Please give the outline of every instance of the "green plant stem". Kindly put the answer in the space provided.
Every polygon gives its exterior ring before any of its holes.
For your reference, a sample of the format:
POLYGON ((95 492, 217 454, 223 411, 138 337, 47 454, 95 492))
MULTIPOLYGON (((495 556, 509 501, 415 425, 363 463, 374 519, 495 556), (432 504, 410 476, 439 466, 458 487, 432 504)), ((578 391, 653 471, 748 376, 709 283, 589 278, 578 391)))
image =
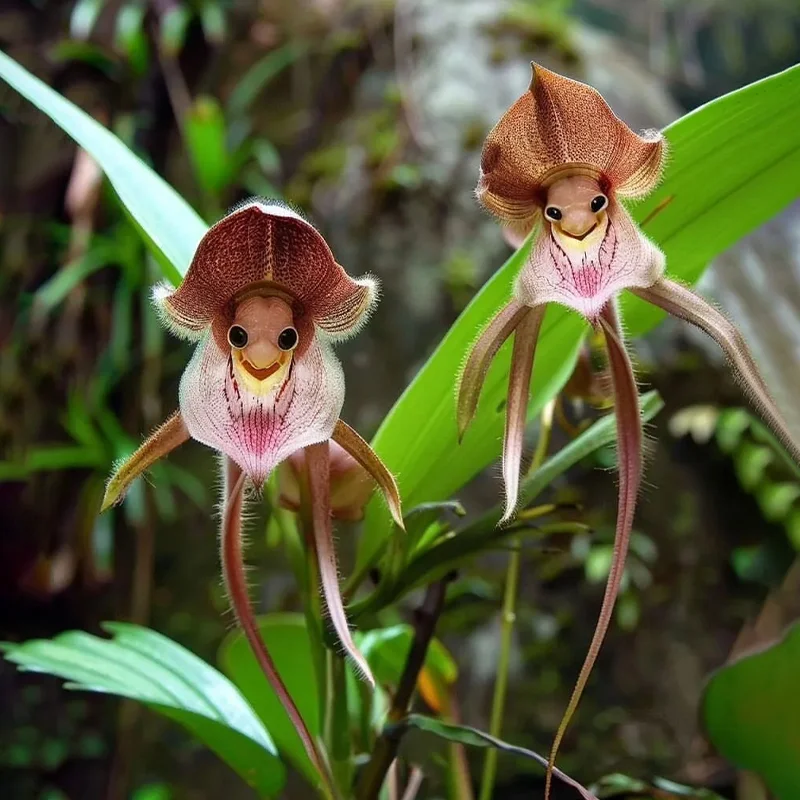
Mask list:
POLYGON ((352 769, 350 728, 348 710, 348 695, 345 660, 329 649, 326 653, 326 685, 325 689, 326 707, 323 732, 325 745, 329 756, 334 777, 344 796, 349 794, 352 784, 352 769))
POLYGON ((389 768, 395 759, 405 727, 397 724, 406 718, 419 675, 424 665, 426 654, 444 606, 446 591, 450 576, 428 585, 422 605, 415 611, 414 626, 414 635, 407 659, 382 732, 376 742, 372 755, 361 776, 356 794, 357 800, 374 800, 378 798, 389 768))
MULTIPOLYGON (((514 626, 516 619, 516 608, 521 560, 521 538, 517 534, 509 543, 511 550, 507 569, 501 623, 500 649, 498 658, 497 675, 494 688, 490 724, 490 734, 497 739, 502 733, 502 725, 504 714, 514 626)), ((541 466, 545 459, 550 442, 555 402, 551 400, 543 409, 540 416, 540 434, 527 476, 534 474, 541 466)), ((496 776, 498 751, 490 748, 485 757, 480 789, 479 800, 491 800, 496 776)))
POLYGON ((305 550, 305 594, 303 607, 311 649, 311 656, 319 692, 319 717, 321 729, 325 731, 328 709, 328 686, 326 662, 327 649, 323 641, 321 590, 319 570, 313 533, 313 522, 311 516, 311 501, 306 471, 298 477, 300 490, 300 509, 299 516, 305 550))
MULTIPOLYGON (((516 535, 510 543, 512 550, 507 568, 502 617, 501 635, 496 678, 493 696, 490 724, 490 732, 492 736, 499 737, 502 731, 502 724, 505 706, 514 623, 516 618, 516 604, 520 565, 520 538, 516 535)), ((498 751, 491 749, 486 752, 481 782, 479 800, 491 800, 496 773, 498 751)))

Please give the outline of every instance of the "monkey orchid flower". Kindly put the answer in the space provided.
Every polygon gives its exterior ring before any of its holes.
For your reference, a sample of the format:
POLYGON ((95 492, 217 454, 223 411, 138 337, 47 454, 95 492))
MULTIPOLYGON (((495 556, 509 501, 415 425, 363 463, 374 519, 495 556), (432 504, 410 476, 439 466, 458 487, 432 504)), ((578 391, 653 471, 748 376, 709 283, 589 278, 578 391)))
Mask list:
POLYGON ((164 286, 156 288, 155 299, 167 326, 177 335, 199 342, 179 386, 179 409, 114 473, 107 487, 103 509, 121 500, 132 480, 190 437, 222 453, 223 459, 222 570, 233 608, 262 669, 289 713, 310 757, 323 776, 327 775, 325 763, 296 708, 283 686, 259 633, 248 597, 242 554, 241 515, 245 482, 258 490, 277 465, 303 450, 307 467, 314 545, 328 614, 340 640, 365 677, 374 685, 369 669, 350 636, 339 588, 331 526, 330 473, 330 440, 352 456, 382 488, 396 522, 402 526, 400 502, 394 479, 366 442, 339 418, 344 398, 344 378, 329 343, 352 336, 363 324, 375 300, 376 288, 372 279, 352 280, 335 260, 323 237, 301 217, 284 207, 251 201, 232 212, 209 230, 200 243, 185 279, 177 290, 164 286))
POLYGON ((621 201, 645 196, 655 188, 663 169, 666 146, 659 132, 635 134, 613 112, 596 90, 534 64, 530 89, 515 102, 489 134, 483 149, 477 195, 482 204, 508 225, 515 238, 537 228, 530 257, 518 275, 512 300, 496 314, 477 340, 465 364, 458 393, 457 420, 461 436, 473 416, 486 372, 502 343, 513 334, 502 470, 506 491, 505 521, 513 515, 518 498, 519 475, 530 380, 537 338, 547 303, 556 303, 576 311, 604 335, 617 415, 619 482, 619 499, 613 560, 598 621, 588 653, 551 749, 545 796, 549 796, 552 766, 565 730, 575 710, 607 630, 621 582, 642 474, 642 434, 637 388, 619 317, 617 297, 625 290, 699 327, 719 343, 753 404, 799 463, 800 449, 775 404, 740 333, 720 311, 682 285, 664 276, 665 256, 639 229, 621 201))

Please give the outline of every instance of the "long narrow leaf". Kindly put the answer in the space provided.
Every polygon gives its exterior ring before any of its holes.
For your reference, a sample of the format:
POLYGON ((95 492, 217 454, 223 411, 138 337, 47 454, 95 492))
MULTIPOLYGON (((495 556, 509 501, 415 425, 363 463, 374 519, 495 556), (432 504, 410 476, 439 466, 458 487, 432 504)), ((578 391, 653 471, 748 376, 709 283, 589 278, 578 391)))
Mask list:
POLYGON ((71 102, 39 80, 4 53, 0 52, 0 77, 44 112, 95 159, 108 178, 125 207, 156 251, 172 266, 166 277, 176 282, 187 269, 197 245, 207 228, 204 222, 173 188, 134 154, 112 133, 71 102))
MULTIPOLYGON (((531 750, 507 743, 475 728, 447 723, 441 720, 418 714, 411 714, 404 720, 402 724, 430 733, 447 740, 470 746, 484 748, 494 748, 510 754, 534 760, 542 766, 547 767, 547 759, 531 750)), ((561 780, 576 789, 585 800, 597 800, 597 797, 577 782, 558 769, 553 769, 553 774, 561 780)))

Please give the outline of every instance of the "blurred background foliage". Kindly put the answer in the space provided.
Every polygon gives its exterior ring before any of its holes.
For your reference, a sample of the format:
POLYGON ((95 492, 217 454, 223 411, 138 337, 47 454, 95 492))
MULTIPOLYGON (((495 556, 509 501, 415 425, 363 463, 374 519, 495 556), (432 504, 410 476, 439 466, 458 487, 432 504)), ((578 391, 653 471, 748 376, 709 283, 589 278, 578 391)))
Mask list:
MULTIPOLYGON (((530 58, 595 84, 632 127, 661 127, 698 104, 799 61, 800 13, 794 0, 574 0, 323 0, 152 2, 8 0, 0 10, 0 47, 106 125, 176 187, 208 223, 251 194, 282 198, 311 215, 350 274, 378 273, 385 299, 365 332, 342 350, 349 387, 345 416, 368 436, 474 293, 509 253, 498 228, 479 211, 472 197, 482 137, 527 82, 530 58)), ((188 348, 162 334, 148 300, 158 269, 92 161, 53 124, 2 84, 0 102, 0 639, 19 641, 75 628, 97 632, 104 618, 149 624, 213 663, 227 625, 209 511, 217 497, 214 457, 196 446, 177 453, 114 516, 95 517, 109 467, 171 409, 188 348)), ((567 773, 634 775, 605 786, 606 796, 670 796, 666 779, 708 786, 725 797, 766 798, 756 778, 733 767, 736 746, 709 747, 696 716, 707 677, 743 644, 770 644, 797 615, 783 606, 779 625, 768 604, 787 584, 800 542, 800 478, 755 420, 715 355, 675 323, 663 326, 638 345, 641 379, 660 392, 667 407, 651 426, 650 484, 637 519, 628 581, 609 640, 559 762, 567 773)), ((52 679, 20 674, 3 662, 0 676, 0 788, 11 798, 153 798, 250 797, 235 775, 180 729, 130 703, 68 692, 52 679)), ((593 532, 554 541, 554 552, 525 548, 503 737, 542 752, 555 729, 594 623, 613 533, 615 506, 609 476, 592 468, 614 463, 611 448, 581 461, 558 481, 548 500, 577 509, 593 532)), ((800 209, 796 205, 724 256, 705 285, 741 321, 780 398, 797 397, 800 295, 800 209)), ((498 642, 505 554, 483 554, 453 587, 439 634, 460 666, 455 691, 462 721, 487 729, 498 642)), ((298 592, 283 551, 254 525, 247 559, 258 568, 257 599, 262 610, 296 610, 298 592)), ((501 755, 496 797, 528 797, 540 778, 518 762, 501 755)), ((719 692, 747 693, 752 663, 730 677, 709 683, 703 709, 733 714, 719 692)), ((497 499, 498 479, 491 469, 463 492, 474 508, 488 507, 497 499)), ((562 445, 588 396, 581 386, 560 400, 562 445)), ((427 739, 407 738, 410 760, 443 759, 427 739)), ((339 534, 343 574, 350 574, 354 538, 344 527, 339 534)), ((304 797, 305 787, 290 784, 286 797, 304 797)), ((797 636, 788 635, 780 651, 796 648, 797 636)), ((444 796, 444 788, 431 785, 424 796, 444 796)))

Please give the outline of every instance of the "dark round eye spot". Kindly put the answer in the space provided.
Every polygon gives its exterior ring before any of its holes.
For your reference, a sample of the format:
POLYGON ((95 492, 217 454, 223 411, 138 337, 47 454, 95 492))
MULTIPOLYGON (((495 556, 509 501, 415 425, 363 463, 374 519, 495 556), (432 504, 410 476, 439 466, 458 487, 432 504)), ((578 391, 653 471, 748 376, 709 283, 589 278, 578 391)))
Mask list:
POLYGON ((281 350, 286 351, 291 351, 297 346, 299 339, 297 330, 293 327, 287 327, 282 330, 278 337, 278 345, 281 350))
POLYGON ((556 221, 562 219, 562 212, 557 208, 553 206, 549 206, 545 209, 545 213, 548 218, 556 221))
POLYGON ((594 197, 591 202, 590 207, 592 212, 596 213, 605 208, 607 203, 607 199, 605 195, 600 194, 594 197))
POLYGON ((234 324, 229 328, 227 336, 229 344, 236 349, 242 349, 248 344, 248 335, 246 330, 242 326, 234 324))

